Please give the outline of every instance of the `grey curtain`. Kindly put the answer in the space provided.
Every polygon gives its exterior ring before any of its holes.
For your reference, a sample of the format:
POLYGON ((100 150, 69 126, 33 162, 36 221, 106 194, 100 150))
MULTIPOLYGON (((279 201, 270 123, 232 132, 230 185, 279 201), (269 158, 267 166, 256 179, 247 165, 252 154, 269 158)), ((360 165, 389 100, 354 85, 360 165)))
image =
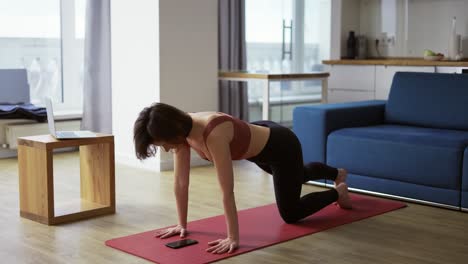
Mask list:
MULTIPOLYGON (((218 6, 219 10, 218 15, 218 25, 219 69, 227 71, 246 70, 246 52, 245 29, 245 0, 218 0, 218 6)), ((247 83, 243 82, 237 82, 219 81, 219 108, 221 112, 227 113, 242 119, 248 121, 248 104, 247 83)))
POLYGON ((83 116, 81 126, 84 129, 102 133, 112 133, 112 104, 111 81, 111 61, 110 28, 110 0, 87 0, 84 48, 84 76, 83 99, 83 116))

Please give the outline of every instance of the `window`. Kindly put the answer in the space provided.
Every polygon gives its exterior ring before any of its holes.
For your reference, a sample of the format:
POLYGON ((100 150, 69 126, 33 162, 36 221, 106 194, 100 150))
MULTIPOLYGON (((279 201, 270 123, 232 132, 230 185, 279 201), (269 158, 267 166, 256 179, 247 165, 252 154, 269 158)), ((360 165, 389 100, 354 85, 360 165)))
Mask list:
POLYGON ((56 104, 56 110, 81 110, 82 106, 84 47, 85 12, 86 0, 0 0, 0 59, 0 69, 26 69, 31 101, 34 105, 42 105, 44 96, 51 96, 56 104))
MULTIPOLYGON (((247 70, 252 71, 291 72, 307 72, 323 70, 322 60, 328 59, 330 55, 331 9, 331 0, 246 0, 246 31, 247 53, 247 70)), ((318 103, 321 99, 321 81, 273 83, 270 90, 271 119, 286 125, 290 125, 292 120, 292 109, 298 105, 303 104, 318 103)), ((248 83, 249 87, 249 120, 256 120, 261 119, 261 107, 262 89, 260 83, 252 81, 248 83)))

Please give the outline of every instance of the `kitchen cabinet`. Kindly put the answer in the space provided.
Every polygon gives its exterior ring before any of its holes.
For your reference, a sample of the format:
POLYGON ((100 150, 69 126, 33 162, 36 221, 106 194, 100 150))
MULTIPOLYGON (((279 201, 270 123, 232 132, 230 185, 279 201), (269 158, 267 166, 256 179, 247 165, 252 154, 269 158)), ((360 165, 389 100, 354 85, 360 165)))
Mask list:
POLYGON ((436 72, 439 73, 462 73, 465 69, 465 73, 468 69, 468 67, 457 67, 437 66, 436 68, 436 72))
POLYGON ((328 92, 328 103, 334 103, 349 102, 356 101, 373 100, 375 97, 374 91, 365 91, 347 90, 329 89, 328 92))
POLYGON ((375 87, 375 65, 331 65, 327 67, 330 74, 328 84, 328 101, 329 103, 357 101, 374 99, 375 87))
POLYGON ((331 89, 358 90, 359 91, 374 91, 374 85, 375 65, 334 65, 330 67, 330 74, 329 78, 328 87, 331 89))
POLYGON ((428 66, 428 61, 411 59, 407 60, 401 59, 388 59, 384 60, 349 60, 323 61, 330 74, 328 86, 328 102, 332 103, 358 101, 375 99, 387 101, 394 75, 398 71, 415 72, 459 73, 468 73, 468 65, 464 62, 431 62, 428 66))
POLYGON ((376 65, 375 76, 375 99, 382 100, 387 100, 390 91, 393 78, 396 72, 402 72, 400 71, 411 72, 435 72, 435 66, 388 66, 376 65))

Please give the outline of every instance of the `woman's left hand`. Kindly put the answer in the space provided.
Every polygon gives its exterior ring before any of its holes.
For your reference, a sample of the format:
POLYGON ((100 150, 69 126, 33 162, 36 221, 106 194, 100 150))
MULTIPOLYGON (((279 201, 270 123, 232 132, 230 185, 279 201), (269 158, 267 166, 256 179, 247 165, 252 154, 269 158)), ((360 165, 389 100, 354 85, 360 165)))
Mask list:
POLYGON ((230 253, 234 252, 234 250, 238 248, 239 243, 238 240, 235 240, 231 238, 228 238, 224 239, 219 239, 208 243, 211 247, 205 250, 214 254, 221 254, 226 252, 230 253))

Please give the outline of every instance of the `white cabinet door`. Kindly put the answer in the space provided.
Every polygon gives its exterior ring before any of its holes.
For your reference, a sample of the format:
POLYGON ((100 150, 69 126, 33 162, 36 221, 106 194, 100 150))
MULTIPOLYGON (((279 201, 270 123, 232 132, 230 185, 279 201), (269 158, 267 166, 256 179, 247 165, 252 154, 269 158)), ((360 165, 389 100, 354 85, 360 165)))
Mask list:
POLYGON ((376 82, 375 83, 375 99, 383 100, 387 100, 390 90, 393 79, 396 72, 404 71, 409 72, 435 72, 435 66, 382 66, 378 65, 380 66, 376 66, 375 77, 376 82))
POLYGON ((328 103, 336 103, 349 102, 358 101, 373 100, 374 98, 374 92, 372 91, 361 91, 347 90, 329 89, 328 92, 328 103))
POLYGON ((328 68, 330 72, 330 75, 328 83, 328 87, 332 89, 344 89, 348 90, 369 91, 374 91, 375 73, 375 65, 333 65, 328 68))
POLYGON ((468 67, 452 67, 444 66, 437 66, 436 68, 436 72, 439 73, 462 73, 463 70, 468 70, 468 67))
POLYGON ((330 76, 328 82, 328 102, 331 103, 370 100, 374 99, 375 89, 375 65, 333 65, 326 68, 330 71, 330 76))

